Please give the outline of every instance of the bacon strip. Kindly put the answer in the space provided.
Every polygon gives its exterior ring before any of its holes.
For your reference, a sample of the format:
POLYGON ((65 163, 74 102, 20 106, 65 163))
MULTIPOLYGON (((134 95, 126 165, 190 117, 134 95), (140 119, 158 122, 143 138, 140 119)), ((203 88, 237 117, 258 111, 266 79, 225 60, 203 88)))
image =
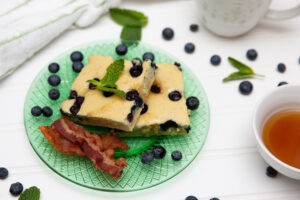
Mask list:
POLYGON ((93 134, 84 129, 84 127, 77 125, 63 117, 63 118, 57 120, 50 126, 42 126, 39 128, 42 132, 45 137, 53 144, 58 151, 65 153, 74 153, 82 156, 86 156, 90 158, 96 167, 98 169, 102 171, 107 172, 113 177, 118 178, 121 176, 123 169, 127 164, 124 158, 119 158, 118 160, 114 160, 114 149, 118 148, 122 150, 128 150, 129 148, 127 144, 119 139, 118 137, 111 134, 102 134, 104 135, 93 134))

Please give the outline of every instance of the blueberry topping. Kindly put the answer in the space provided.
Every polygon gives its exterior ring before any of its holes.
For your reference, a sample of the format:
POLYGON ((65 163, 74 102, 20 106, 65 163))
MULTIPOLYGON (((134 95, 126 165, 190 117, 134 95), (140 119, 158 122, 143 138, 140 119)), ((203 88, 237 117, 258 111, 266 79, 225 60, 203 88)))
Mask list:
POLYGON ((280 86, 288 84, 286 81, 282 81, 280 82, 279 82, 277 86, 279 87, 280 86))
POLYGON ((81 72, 82 68, 84 67, 82 63, 83 62, 77 61, 72 64, 73 71, 77 73, 81 72))
POLYGON ((154 156, 152 152, 144 152, 141 156, 141 162, 144 164, 149 164, 153 161, 154 157, 154 156))
POLYGON ((80 107, 84 101, 84 97, 82 96, 78 96, 77 98, 76 96, 75 104, 80 107))
POLYGON ((213 55, 210 59, 211 64, 215 66, 219 65, 221 62, 221 57, 217 55, 213 55))
POLYGON ((253 90, 253 86, 251 82, 247 81, 242 81, 244 82, 241 82, 239 86, 239 90, 241 93, 241 94, 245 95, 249 95, 252 91, 253 90))
POLYGON ((270 166, 269 165, 266 169, 266 175, 273 178, 274 177, 276 177, 278 173, 275 169, 270 166))
POLYGON ((154 146, 152 150, 152 152, 154 156, 154 158, 159 159, 161 159, 165 157, 166 153, 166 151, 164 147, 160 146, 154 146))
POLYGON ((151 65, 152 68, 154 69, 158 69, 157 65, 156 64, 152 62, 151 65))
POLYGON ((285 64, 281 63, 280 62, 277 66, 277 68, 278 72, 283 73, 286 71, 286 67, 285 64))
MULTIPOLYGON (((95 85, 91 83, 90 82, 88 86, 90 90, 92 90, 96 89, 96 85, 95 85)), ((101 80, 98 78, 94 78, 94 80, 99 81, 101 80)))
POLYGON ((154 93, 160 93, 161 90, 159 89, 161 88, 155 85, 154 84, 151 88, 151 91, 154 93))
POLYGON ((142 108, 143 103, 143 99, 139 96, 137 97, 136 97, 135 101, 135 105, 140 108, 141 106, 142 108))
POLYGON ((142 61, 140 58, 135 58, 132 60, 132 64, 135 66, 141 66, 143 62, 142 61))
POLYGON ((191 195, 191 196, 186 197, 185 200, 198 200, 198 198, 196 198, 196 197, 191 195))
POLYGON ((192 97, 194 96, 187 98, 186 103, 186 107, 187 105, 188 109, 193 110, 197 109, 199 106, 199 101, 197 97, 192 97))
POLYGON ((16 182, 16 183, 11 184, 10 189, 11 190, 9 190, 12 195, 17 196, 21 194, 23 190, 23 186, 20 182, 16 182))
POLYGON ((247 51, 246 55, 249 60, 255 60, 256 59, 258 54, 257 54, 256 50, 252 49, 251 49, 247 51))
POLYGON ((200 27, 196 24, 191 24, 190 26, 190 30, 193 32, 197 32, 199 28, 200 27))
POLYGON ((3 167, 1 167, 0 170, 0 179, 2 179, 2 180, 7 178, 9 173, 7 169, 3 167))
POLYGON ((133 65, 130 69, 129 71, 131 76, 135 78, 141 75, 143 71, 143 69, 142 65, 133 65))
POLYGON ((70 111, 73 116, 76 116, 80 109, 80 107, 79 106, 75 104, 76 105, 74 105, 70 107, 70 111))
POLYGON ((119 55, 125 55, 127 52, 127 46, 123 44, 119 44, 116 48, 116 53, 119 55))
POLYGON ((189 133, 191 129, 191 127, 189 125, 186 129, 186 132, 189 133))
POLYGON ((105 97, 109 97, 115 94, 112 92, 108 92, 104 91, 103 94, 105 97))
POLYGON ((52 63, 48 66, 48 70, 52 73, 55 73, 59 71, 59 65, 56 63, 52 63))
POLYGON ((154 61, 155 57, 153 53, 149 52, 147 52, 143 54, 143 59, 144 61, 149 60, 154 61))
POLYGON ((53 112, 51 108, 47 106, 45 106, 42 110, 42 112, 45 117, 49 117, 52 116, 53 112))
POLYGON ((172 127, 177 128, 178 127, 177 123, 171 120, 167 120, 169 121, 164 122, 166 123, 160 124, 160 128, 164 131, 165 131, 169 128, 172 127))
POLYGON ((56 86, 60 84, 61 80, 59 76, 57 75, 52 75, 48 77, 48 83, 52 86, 56 86))
POLYGON ((174 37, 174 33, 173 29, 169 28, 164 28, 162 32, 162 35, 165 40, 170 40, 174 37))
POLYGON ((137 108, 136 104, 135 106, 134 104, 131 108, 131 113, 134 113, 137 108))
POLYGON ((219 200, 219 198, 214 197, 209 200, 219 200))
POLYGON ((147 112, 148 108, 148 105, 146 104, 144 104, 143 108, 140 114, 142 115, 147 112))
POLYGON ((75 62, 81 62, 83 59, 83 54, 82 53, 78 51, 73 51, 75 52, 72 52, 71 56, 70 56, 72 61, 75 62))
POLYGON ((195 45, 192 43, 187 43, 186 45, 185 43, 184 49, 186 53, 193 53, 195 50, 195 45))
POLYGON ((53 100, 57 100, 60 96, 60 94, 59 90, 58 90, 54 88, 52 89, 48 92, 48 94, 49 98, 53 100))
POLYGON ((40 106, 34 106, 33 108, 32 106, 31 113, 33 116, 40 116, 42 114, 42 110, 40 106))
POLYGON ((139 93, 135 90, 131 90, 127 92, 126 95, 126 100, 131 101, 135 100, 139 97, 139 93))
POLYGON ((171 156, 174 161, 178 161, 182 159, 182 153, 179 151, 173 151, 171 155, 171 156))
POLYGON ((180 92, 178 91, 173 91, 168 94, 170 95, 168 95, 170 100, 175 101, 179 101, 180 100, 182 96, 180 92))
POLYGON ((181 66, 181 64, 177 62, 174 62, 174 65, 181 71, 182 71, 181 66))
POLYGON ((131 113, 130 112, 127 116, 127 120, 131 123, 133 120, 133 114, 131 113))
POLYGON ((69 99, 75 99, 77 96, 77 92, 75 90, 71 90, 70 92, 69 99))

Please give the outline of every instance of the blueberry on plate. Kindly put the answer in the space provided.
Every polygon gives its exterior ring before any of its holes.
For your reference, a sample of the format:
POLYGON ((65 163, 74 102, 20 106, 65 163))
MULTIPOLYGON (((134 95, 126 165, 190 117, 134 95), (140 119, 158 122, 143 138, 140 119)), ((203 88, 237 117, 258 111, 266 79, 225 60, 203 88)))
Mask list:
POLYGON ((58 90, 54 88, 50 90, 49 90, 48 94, 49 98, 53 100, 57 100, 60 96, 60 94, 59 90, 58 90))
POLYGON ((155 58, 154 54, 150 52, 147 52, 143 54, 143 59, 144 61, 149 60, 151 60, 153 62, 155 58))
POLYGON ((123 44, 119 44, 116 48, 116 53, 119 55, 125 55, 127 52, 127 46, 123 44))
POLYGON ((288 84, 286 81, 283 81, 279 82, 277 86, 280 87, 278 86, 282 86, 288 84))
POLYGON ((286 71, 286 67, 285 64, 281 63, 280 62, 277 66, 277 68, 278 72, 283 73, 286 71))
POLYGON ((52 73, 55 73, 59 71, 59 65, 56 63, 52 63, 48 66, 48 70, 52 73))
POLYGON ((162 32, 162 35, 165 40, 170 40, 174 37, 174 33, 173 29, 169 28, 164 28, 162 32))
POLYGON ((193 53, 195 50, 195 45, 192 43, 187 43, 186 45, 185 43, 184 49, 186 53, 193 53))
POLYGON ((221 62, 221 57, 218 55, 213 55, 210 59, 211 64, 215 66, 219 65, 221 62))
POLYGON ((34 106, 33 108, 32 106, 31 113, 33 116, 40 116, 42 114, 42 110, 40 106, 34 106))
POLYGON ((52 75, 48 77, 48 83, 52 86, 56 86, 60 84, 61 80, 59 76, 57 75, 52 75))
POLYGON ((75 51, 71 53, 71 57, 70 55, 72 61, 75 62, 81 62, 83 59, 83 54, 79 51, 75 51))
POLYGON ((199 199, 194 196, 190 195, 191 196, 186 197, 185 200, 197 200, 199 199))
POLYGON ((193 32, 197 32, 199 28, 200 27, 196 24, 191 24, 190 26, 190 30, 193 32))
POLYGON ((246 56, 249 60, 253 60, 252 61, 256 59, 258 55, 255 49, 249 49, 246 54, 246 56))
POLYGON ((42 110, 42 112, 45 117, 49 117, 52 116, 53 112, 51 108, 47 106, 45 106, 42 110))
POLYGON ((180 161, 182 158, 182 153, 181 152, 176 150, 177 151, 173 151, 171 155, 172 159, 175 161, 180 161))
POLYGON ((21 194, 23 190, 23 186, 20 182, 16 182, 16 183, 11 184, 10 189, 11 190, 9 190, 12 195, 17 196, 21 194))
POLYGON ((197 97, 192 96, 192 97, 187 98, 186 103, 186 107, 187 105, 188 109, 193 110, 197 109, 199 106, 199 101, 197 97))
POLYGON ((141 162, 144 164, 150 164, 153 160, 154 158, 154 154, 151 152, 144 152, 141 156, 141 162))
POLYGON ((252 91, 253 90, 253 86, 251 82, 249 81, 244 81, 242 82, 241 82, 239 86, 239 90, 241 93, 241 94, 245 95, 249 95, 252 91))
POLYGON ((272 178, 276 177, 278 173, 275 169, 270 166, 269 165, 266 169, 266 175, 272 178))
POLYGON ((3 167, 1 167, 0 170, 0 179, 2 179, 2 180, 6 178, 7 178, 9 173, 7 169, 3 167))
POLYGON ((161 159, 165 157, 166 153, 166 151, 164 147, 160 146, 154 146, 152 150, 152 152, 154 156, 154 158, 159 159, 161 159))
POLYGON ((82 63, 83 62, 77 61, 73 63, 72 66, 73 71, 77 73, 81 72, 82 68, 84 67, 82 63))

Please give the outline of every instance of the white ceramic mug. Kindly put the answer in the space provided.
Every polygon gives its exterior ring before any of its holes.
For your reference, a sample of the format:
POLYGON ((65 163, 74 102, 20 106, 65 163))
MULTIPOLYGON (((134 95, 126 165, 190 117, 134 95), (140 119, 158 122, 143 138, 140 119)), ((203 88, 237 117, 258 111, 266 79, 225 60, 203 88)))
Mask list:
POLYGON ((269 10, 269 7, 272 0, 196 0, 199 12, 201 22, 211 31, 216 34, 227 37, 232 37, 242 35, 250 30, 264 17, 271 19, 279 20, 284 19, 288 19, 300 15, 300 4, 295 7, 291 9, 279 11, 269 10))

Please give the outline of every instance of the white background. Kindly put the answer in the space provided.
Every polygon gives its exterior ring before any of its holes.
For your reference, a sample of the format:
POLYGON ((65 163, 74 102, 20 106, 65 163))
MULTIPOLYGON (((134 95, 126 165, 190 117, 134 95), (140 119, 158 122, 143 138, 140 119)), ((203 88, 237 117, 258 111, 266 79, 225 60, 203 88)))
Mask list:
MULTIPOLYGON (((72 183, 58 176, 42 162, 32 149, 26 136, 23 123, 23 106, 26 93, 32 80, 43 67, 55 56, 76 45, 94 40, 118 38, 120 33, 121 27, 117 25, 107 16, 102 17, 96 24, 89 28, 81 30, 70 30, 66 32, 37 54, 13 74, 0 82, 0 166, 7 167, 10 173, 9 178, 0 181, 0 200, 18 199, 11 196, 8 190, 12 182, 20 181, 26 188, 36 184, 41 190, 41 200, 61 199, 84 200, 94 199, 119 200, 135 200, 139 199, 148 200, 160 199, 169 200, 182 200, 189 195, 194 195, 203 200, 215 196, 223 200, 248 199, 263 200, 292 200, 300 199, 300 182, 280 175, 273 179, 265 175, 266 164, 257 152, 253 135, 251 129, 251 119, 254 106, 266 93, 277 86, 278 82, 284 80, 290 83, 300 83, 300 66, 298 62, 300 54, 300 17, 282 22, 263 21, 252 31, 244 36, 232 39, 221 38, 211 34, 201 25, 198 33, 191 33, 188 26, 192 23, 198 23, 197 16, 197 10, 193 1, 165 1, 157 0, 149 1, 141 0, 139 1, 124 1, 120 7, 135 9, 144 12, 149 18, 149 24, 143 31, 143 41, 155 45, 168 51, 176 56, 190 67, 203 84, 208 96, 211 112, 211 128, 204 148, 188 168, 172 179, 158 186, 138 192, 120 193, 103 192, 85 188, 72 183), (227 56, 232 56, 250 65, 258 73, 267 75, 264 79, 253 79, 254 90, 250 96, 242 96, 238 91, 239 80, 224 84, 221 80, 235 69, 227 62, 227 56), (171 41, 162 40, 161 33, 162 29, 168 26, 175 30, 175 38, 171 41), (245 53, 250 48, 255 48, 258 52, 258 59, 253 62, 246 60, 245 53), (219 54, 222 58, 222 64, 216 68, 209 64, 209 60, 212 54, 219 54), (183 47, 186 42, 193 42, 196 46, 196 51, 190 55, 184 52, 183 47), (280 62, 286 63, 287 71, 283 74, 276 72, 276 65, 280 62)), ((297 4, 300 0, 289 0, 283 1, 275 0, 271 7, 280 9, 292 7, 297 4)))

